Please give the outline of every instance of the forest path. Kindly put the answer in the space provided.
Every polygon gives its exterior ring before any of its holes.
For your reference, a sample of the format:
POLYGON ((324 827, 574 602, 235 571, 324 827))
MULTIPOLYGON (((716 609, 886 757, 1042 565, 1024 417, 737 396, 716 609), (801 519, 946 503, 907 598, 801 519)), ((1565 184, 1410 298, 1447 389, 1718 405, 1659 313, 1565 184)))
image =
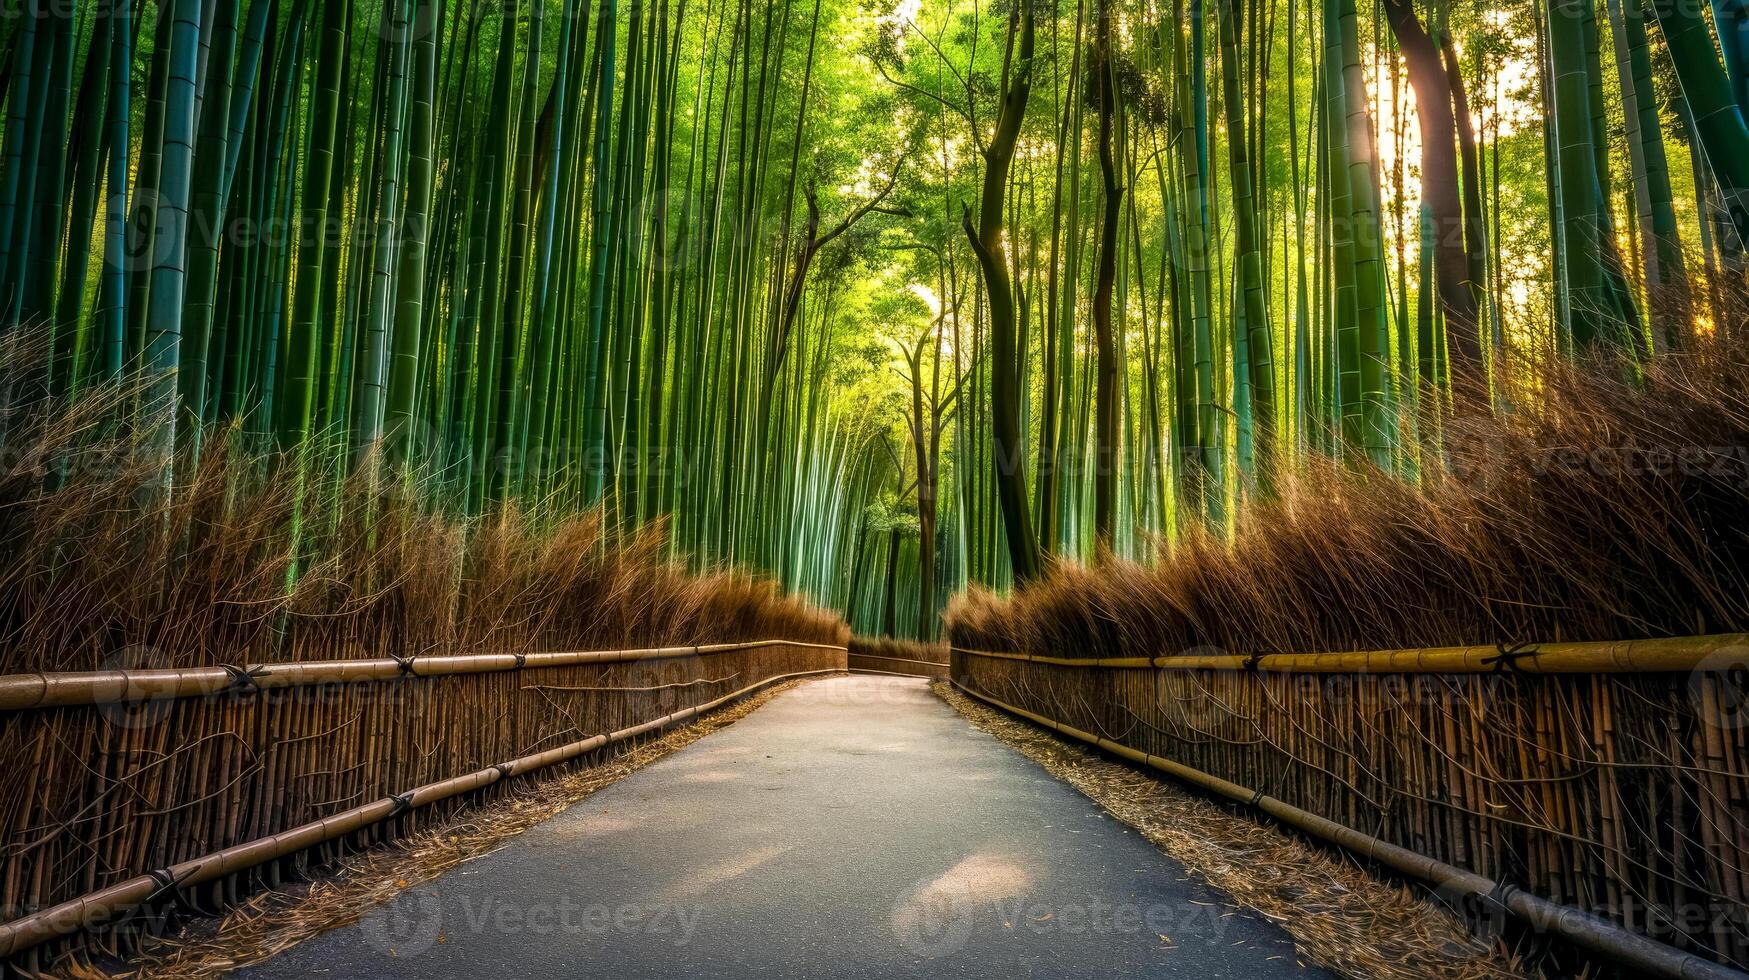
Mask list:
POLYGON ((490 854, 407 892, 355 925, 319 936, 250 971, 262 977, 779 977, 1305 977, 1326 975, 1297 965, 1292 942, 1278 927, 1235 906, 1084 797, 956 714, 917 679, 857 675, 814 682, 785 693, 745 719, 612 785, 490 854))

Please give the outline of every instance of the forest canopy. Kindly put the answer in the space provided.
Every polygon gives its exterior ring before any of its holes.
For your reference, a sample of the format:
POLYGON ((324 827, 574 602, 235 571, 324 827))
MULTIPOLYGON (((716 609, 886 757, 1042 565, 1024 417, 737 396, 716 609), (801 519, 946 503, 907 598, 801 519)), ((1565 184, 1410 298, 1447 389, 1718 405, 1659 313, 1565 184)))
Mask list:
POLYGON ((166 443, 190 462, 229 427, 305 493, 324 493, 313 457, 404 467, 433 502, 475 516, 508 503, 554 513, 601 505, 621 529, 667 524, 669 552, 696 564, 743 563, 844 612, 858 630, 934 638, 940 605, 972 583, 1002 589, 1061 560, 1158 559, 1187 533, 1225 535, 1312 459, 1414 482, 1441 467, 1444 424, 1456 414, 1526 410, 1554 365, 1589 358, 1626 373, 1748 328, 1749 4, 1742 0, 1059 0, 1026 4, 950 0, 6 0, 0 23, 0 297, 6 329, 46 335, 45 365, 7 388, 13 403, 72 400, 137 370, 151 373, 140 407, 168 419, 166 443))

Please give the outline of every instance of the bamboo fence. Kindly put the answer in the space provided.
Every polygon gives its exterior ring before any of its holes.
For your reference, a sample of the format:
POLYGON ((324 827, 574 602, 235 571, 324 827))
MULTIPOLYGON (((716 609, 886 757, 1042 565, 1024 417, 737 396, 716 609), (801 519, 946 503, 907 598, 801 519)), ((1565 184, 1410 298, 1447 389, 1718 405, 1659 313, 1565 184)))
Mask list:
POLYGON ((906 658, 879 656, 853 652, 848 655, 848 668, 853 671, 892 674, 944 680, 948 678, 948 664, 937 663, 906 658))
POLYGON ((775 640, 748 643, 622 651, 389 658, 182 669, 0 676, 0 763, 10 783, 1 798, 0 959, 29 967, 42 942, 72 933, 109 951, 130 940, 143 910, 176 902, 210 912, 339 852, 410 832, 526 773, 564 763, 596 761, 600 752, 783 679, 846 669, 844 647, 775 640))
POLYGON ((930 678, 937 680, 948 680, 949 648, 943 645, 885 638, 852 637, 848 645, 848 666, 854 671, 930 678))
MULTIPOLYGON (((1540 911, 1525 917, 1599 921, 1741 969, 1749 959, 1749 636, 1734 635, 1631 642, 1258 656, 1224 655, 1107 659, 953 650, 952 678, 963 690, 1057 729, 1208 788, 1412 874, 1468 890, 1465 875, 1540 911)), ((1691 957, 1673 975, 1694 975, 1691 957)))

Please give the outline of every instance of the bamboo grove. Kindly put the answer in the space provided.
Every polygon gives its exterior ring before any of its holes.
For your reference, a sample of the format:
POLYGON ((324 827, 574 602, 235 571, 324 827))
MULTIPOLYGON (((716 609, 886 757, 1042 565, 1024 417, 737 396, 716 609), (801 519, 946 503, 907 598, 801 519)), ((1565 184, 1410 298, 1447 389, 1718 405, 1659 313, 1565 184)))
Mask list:
POLYGON ((1062 559, 1149 558, 1189 527, 1227 528, 1312 453, 1412 479, 1438 458, 1440 418, 1456 404, 1509 407, 1543 364, 1609 349, 1642 361, 1748 327, 1749 5, 1742 0, 1073 0, 982 5, 953 0, 6 0, 0 27, 0 292, 5 330, 47 334, 47 366, 7 400, 67 399, 135 370, 154 379, 138 411, 170 419, 175 452, 196 459, 213 431, 235 427, 301 492, 319 493, 313 457, 384 468, 472 516, 510 503, 559 511, 601 505, 626 529, 665 521, 675 556, 753 566, 845 612, 861 632, 934 636, 939 605, 970 582, 1005 587, 1062 559))

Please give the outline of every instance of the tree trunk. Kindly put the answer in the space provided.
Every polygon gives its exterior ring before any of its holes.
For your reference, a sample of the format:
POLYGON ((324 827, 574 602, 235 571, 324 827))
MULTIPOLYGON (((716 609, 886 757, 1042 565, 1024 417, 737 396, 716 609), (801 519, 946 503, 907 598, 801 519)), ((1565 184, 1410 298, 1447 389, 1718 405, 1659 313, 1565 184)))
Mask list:
POLYGON ((1460 196, 1456 118, 1453 109, 1453 89, 1437 47, 1420 22, 1409 0, 1383 0, 1384 10, 1401 49, 1414 93, 1422 143, 1421 172, 1423 200, 1430 212, 1437 289, 1446 321, 1446 337, 1451 346, 1453 376, 1473 382, 1483 369, 1477 296, 1471 273, 1473 266, 1460 196))
POLYGON ((1015 15, 1019 25, 1019 54, 1013 76, 1005 91, 995 133, 984 153, 985 166, 977 225, 968 207, 961 220, 984 274, 991 316, 991 393, 995 474, 1013 575, 1021 584, 1038 578, 1041 572, 1039 551, 1026 495, 1027 481, 1020 417, 1021 392, 1018 377, 1016 312, 1003 229, 1009 171, 1030 92, 1034 45, 1034 5, 1022 2, 1015 15))
MULTIPOLYGON (((1442 51, 1452 95, 1452 104, 1457 130, 1462 179, 1462 199, 1465 227, 1465 248, 1469 263, 1467 285, 1475 297, 1479 320, 1484 320, 1480 312, 1485 308, 1487 269, 1487 223, 1481 188, 1480 153, 1472 119, 1466 84, 1451 36, 1448 31, 1442 39, 1442 51)), ((1484 350, 1492 348, 1491 335, 1488 340, 1478 340, 1484 350)), ((1491 331, 1489 325, 1485 321, 1478 326, 1479 331, 1491 331)))
POLYGON ((1093 313, 1097 362, 1095 376, 1095 521, 1096 553, 1100 561, 1110 557, 1114 542, 1119 431, 1116 341, 1111 322, 1123 189, 1116 172, 1114 149, 1114 117, 1118 95, 1114 82, 1110 50, 1114 0, 1100 0, 1091 64, 1092 83, 1098 110, 1098 158, 1102 178, 1103 202, 1093 313))

